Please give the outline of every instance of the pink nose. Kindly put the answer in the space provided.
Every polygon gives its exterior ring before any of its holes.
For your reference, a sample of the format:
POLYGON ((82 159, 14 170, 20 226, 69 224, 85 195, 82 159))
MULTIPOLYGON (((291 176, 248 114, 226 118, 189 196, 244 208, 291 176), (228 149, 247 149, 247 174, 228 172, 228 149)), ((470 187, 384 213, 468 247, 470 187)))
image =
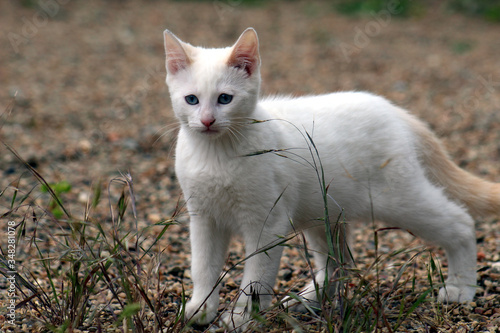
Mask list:
POLYGON ((216 120, 214 118, 210 117, 211 118, 201 119, 202 124, 208 128, 215 123, 216 120))

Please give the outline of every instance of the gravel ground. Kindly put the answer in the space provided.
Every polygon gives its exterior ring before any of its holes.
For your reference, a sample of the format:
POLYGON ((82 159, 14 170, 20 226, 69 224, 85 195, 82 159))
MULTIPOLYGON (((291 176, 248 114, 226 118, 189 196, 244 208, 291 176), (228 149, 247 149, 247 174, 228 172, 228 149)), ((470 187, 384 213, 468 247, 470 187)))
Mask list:
MULTIPOLYGON (((427 6, 408 18, 400 19, 384 12, 362 17, 341 16, 326 2, 319 1, 282 3, 278 1, 247 7, 236 1, 181 2, 177 1, 47 1, 33 2, 1 1, 0 6, 1 47, 0 52, 0 139, 14 149, 50 183, 70 182, 71 190, 60 195, 73 216, 84 216, 87 198, 93 185, 101 184, 104 199, 92 212, 93 218, 111 224, 107 201, 116 202, 122 188, 114 179, 129 171, 133 177, 138 229, 145 230, 141 240, 147 246, 159 234, 161 227, 145 228, 173 216, 180 207, 179 223, 170 227, 155 247, 161 253, 158 272, 167 310, 175 313, 183 288, 190 292, 188 237, 179 189, 173 171, 173 148, 176 128, 164 79, 163 30, 167 28, 193 45, 222 46, 231 45, 247 26, 255 27, 260 37, 264 94, 313 94, 344 90, 362 90, 377 93, 412 111, 428 123, 443 140, 452 157, 461 167, 492 181, 500 182, 500 25, 456 14, 437 4, 427 6)), ((500 220, 492 217, 477 220, 478 254, 480 276, 478 297, 474 303, 436 310, 432 302, 424 303, 398 329, 407 332, 500 332, 500 220)), ((415 275, 417 290, 428 287, 427 268, 431 255, 446 267, 441 250, 422 243, 402 231, 379 231, 380 244, 375 248, 372 224, 357 226, 353 251, 366 280, 376 278, 369 269, 378 254, 386 257, 379 274, 382 290, 390 289, 399 268, 417 252, 422 251, 412 264, 409 281, 397 291, 402 294, 412 288, 411 278, 415 275), (391 253, 402 249, 407 251, 396 256, 391 253)), ((3 144, 0 148, 0 192, 0 215, 10 210, 16 187, 22 195, 29 193, 31 206, 49 207, 50 199, 26 169, 3 144)), ((59 232, 46 214, 28 223, 26 236, 17 245, 18 271, 32 272, 42 286, 47 286, 47 277, 30 242, 34 232, 49 254, 55 249, 55 235, 59 232)), ((283 258, 277 291, 297 290, 310 274, 299 241, 295 239, 283 258)), ((33 312, 25 308, 17 310, 16 325, 11 331, 43 331, 33 312)), ((224 282, 223 292, 226 300, 234 296, 241 269, 237 267, 224 282)), ((122 332, 114 323, 112 309, 108 317, 103 310, 101 321, 106 327, 104 331, 122 332)), ((227 266, 238 261, 242 253, 240 242, 234 241, 227 266)), ((32 211, 25 205, 15 213, 0 220, 21 219, 32 211)), ((8 304, 7 283, 1 282, 0 299, 4 310, 8 304)), ((94 303, 110 301, 109 290, 91 297, 94 303)), ((94 323, 87 323, 82 331, 96 331, 94 323)), ((7 332, 7 317, 0 315, 0 323, 7 332)), ((7 242, 6 235, 0 242, 5 252, 7 242)), ((127 223, 133 224, 129 213, 127 223)))

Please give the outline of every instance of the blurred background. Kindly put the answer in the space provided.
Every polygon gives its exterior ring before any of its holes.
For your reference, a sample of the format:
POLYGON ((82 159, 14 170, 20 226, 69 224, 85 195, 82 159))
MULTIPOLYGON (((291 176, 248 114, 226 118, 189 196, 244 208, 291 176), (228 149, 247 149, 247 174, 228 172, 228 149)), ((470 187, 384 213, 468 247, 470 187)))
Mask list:
MULTIPOLYGON (((1 1, 0 12, 2 47, 0 51, 0 99, 3 111, 12 102, 14 106, 2 115, 0 138, 18 151, 24 158, 54 177, 76 177, 75 181, 89 181, 129 169, 136 173, 170 172, 171 148, 175 134, 168 92, 164 82, 164 55, 162 33, 166 28, 193 45, 216 47, 231 45, 245 28, 251 26, 258 30, 261 46, 263 85, 262 94, 316 94, 344 90, 372 91, 415 113, 429 123, 445 141, 454 159, 464 167, 498 181, 500 136, 500 2, 458 0, 440 1, 376 0, 354 1, 271 1, 243 0, 181 1, 134 1, 25 0, 21 1, 1 1)), ((1 147, 2 189, 19 169, 16 160, 1 147)))
MULTIPOLYGON (((13 149, 51 184, 61 184, 64 200, 75 214, 83 213, 92 183, 107 184, 121 173, 130 172, 134 180, 139 229, 173 214, 180 196, 173 170, 176 121, 172 113, 165 77, 162 31, 169 29, 185 42, 206 47, 223 47, 233 44, 245 28, 254 27, 259 34, 262 65, 262 94, 305 95, 347 90, 369 91, 386 97, 401 107, 408 109, 429 124, 442 139, 454 161, 468 170, 490 180, 500 182, 500 1, 449 0, 445 1, 375 0, 290 1, 228 0, 187 1, 90 0, 2 0, 0 7, 0 141, 0 169, 0 215, 12 208, 14 188, 32 194, 39 205, 48 207, 50 199, 37 188, 37 181, 30 176, 25 167, 6 146, 13 149)), ((187 228, 181 226, 165 238, 169 255, 187 253, 187 228)), ((173 260, 181 272, 188 266, 189 261, 183 256, 173 260)), ((498 254, 498 242, 489 243, 488 255, 498 254)), ((108 214, 106 205, 96 210, 97 216, 108 214)))

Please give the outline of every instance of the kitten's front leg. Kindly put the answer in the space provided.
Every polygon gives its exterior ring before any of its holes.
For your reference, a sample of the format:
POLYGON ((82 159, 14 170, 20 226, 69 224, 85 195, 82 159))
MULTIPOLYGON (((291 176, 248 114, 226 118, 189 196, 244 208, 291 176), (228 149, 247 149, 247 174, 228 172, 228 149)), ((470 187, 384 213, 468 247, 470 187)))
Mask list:
MULTIPOLYGON (((222 316, 222 320, 225 325, 231 329, 235 328, 239 331, 244 330, 253 313, 258 312, 267 308, 271 305, 273 294, 273 289, 278 271, 283 247, 275 243, 280 240, 279 236, 285 235, 288 231, 285 223, 282 228, 278 225, 271 226, 261 226, 249 223, 243 232, 245 242, 246 262, 245 260, 244 275, 241 284, 240 295, 235 305, 230 310, 222 316)), ((272 224, 271 220, 266 222, 272 224)), ((280 221, 278 218, 276 222, 280 221)))
POLYGON ((191 276, 193 283, 193 292, 191 300, 186 304, 185 317, 188 320, 193 320, 200 324, 207 324, 211 322, 217 314, 219 302, 219 293, 220 285, 218 281, 224 262, 230 237, 230 232, 217 228, 214 221, 210 219, 197 216, 191 216, 190 229, 191 250, 192 254, 191 265, 191 276))

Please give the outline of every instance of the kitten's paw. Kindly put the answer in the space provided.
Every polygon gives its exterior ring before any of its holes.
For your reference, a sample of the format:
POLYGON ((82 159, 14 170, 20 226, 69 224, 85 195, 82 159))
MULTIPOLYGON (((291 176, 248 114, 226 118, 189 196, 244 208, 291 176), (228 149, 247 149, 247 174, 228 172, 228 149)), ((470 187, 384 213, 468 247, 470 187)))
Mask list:
POLYGON ((249 316, 245 310, 245 308, 236 308, 231 311, 225 312, 221 317, 222 326, 232 331, 238 332, 242 332, 246 330, 250 324, 250 320, 249 316))
POLYGON ((185 312, 185 321, 193 321, 200 325, 205 325, 211 323, 217 314, 217 305, 210 305, 206 303, 200 306, 200 303, 196 302, 189 301, 186 305, 185 312))
MULTIPOLYGON (((317 285, 314 281, 310 281, 302 290, 293 297, 288 296, 284 298, 282 303, 284 307, 294 312, 308 313, 312 313, 320 311, 323 304, 330 306, 337 307, 337 303, 335 297, 337 287, 337 283, 333 282, 328 284, 328 291, 327 293, 323 286, 317 285), (318 301, 318 296, 321 297, 318 301)), ((324 279, 324 276, 316 278, 320 281, 324 279)))
POLYGON ((471 286, 464 286, 460 287, 452 285, 448 285, 440 289, 438 297, 438 302, 443 303, 451 303, 455 302, 459 303, 472 301, 474 297, 476 292, 476 288, 471 286))
POLYGON ((311 300, 301 297, 298 300, 294 298, 288 296, 287 295, 282 302, 283 306, 290 311, 295 312, 304 313, 315 312, 320 306, 319 302, 315 300, 311 300))

